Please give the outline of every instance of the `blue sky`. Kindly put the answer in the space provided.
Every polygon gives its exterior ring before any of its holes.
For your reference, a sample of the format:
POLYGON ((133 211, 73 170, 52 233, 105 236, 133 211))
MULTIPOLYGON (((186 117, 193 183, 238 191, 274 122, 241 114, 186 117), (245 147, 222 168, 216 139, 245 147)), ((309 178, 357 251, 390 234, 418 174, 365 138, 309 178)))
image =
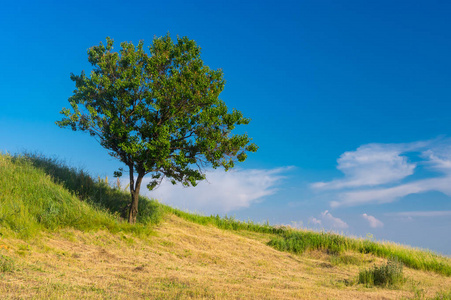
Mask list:
POLYGON ((251 125, 238 129, 248 133, 261 148, 233 172, 208 172, 208 181, 195 188, 185 189, 164 184, 149 196, 185 209, 207 213, 234 215, 238 218, 337 231, 350 235, 365 236, 370 232, 376 239, 389 240, 451 254, 451 113, 451 25, 449 19, 451 3, 444 1, 91 1, 90 1, 3 1, 0 13, 1 44, 0 51, 0 151, 12 153, 34 151, 63 159, 70 165, 87 169, 91 174, 110 177, 121 164, 112 158, 88 135, 58 128, 54 122, 60 119, 59 111, 68 105, 67 101, 75 87, 68 75, 90 69, 86 50, 109 36, 116 40, 116 51, 121 41, 144 41, 147 46, 155 35, 187 36, 201 45, 204 62, 212 68, 222 68, 227 82, 221 97, 230 108, 236 108, 252 119, 251 125))

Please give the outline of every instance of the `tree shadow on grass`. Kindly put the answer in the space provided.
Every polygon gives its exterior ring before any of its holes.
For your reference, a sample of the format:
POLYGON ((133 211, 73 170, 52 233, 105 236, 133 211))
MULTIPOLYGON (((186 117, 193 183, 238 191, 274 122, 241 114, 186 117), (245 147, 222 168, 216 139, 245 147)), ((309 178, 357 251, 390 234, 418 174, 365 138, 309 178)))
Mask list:
MULTIPOLYGON (((109 212, 124 219, 128 216, 128 210, 131 199, 130 193, 122 189, 117 183, 116 187, 112 187, 108 184, 107 179, 104 180, 99 177, 96 181, 85 171, 68 166, 63 162, 55 158, 49 158, 39 154, 26 153, 21 156, 17 156, 12 159, 26 158, 34 167, 42 170, 47 174, 58 184, 62 185, 81 200, 101 209, 109 212)), ((143 224, 157 224, 161 221, 164 209, 156 200, 149 200, 148 198, 140 196, 139 201, 139 213, 136 221, 143 224)))

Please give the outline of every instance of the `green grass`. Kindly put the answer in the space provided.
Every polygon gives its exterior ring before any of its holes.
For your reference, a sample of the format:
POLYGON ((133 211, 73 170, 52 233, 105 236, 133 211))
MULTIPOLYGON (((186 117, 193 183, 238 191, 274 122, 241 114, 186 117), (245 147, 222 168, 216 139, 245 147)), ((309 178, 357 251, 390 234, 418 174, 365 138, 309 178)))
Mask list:
MULTIPOLYGON (((69 167, 63 162, 54 158, 48 158, 41 155, 26 153, 21 159, 25 159, 32 163, 33 166, 43 171, 55 181, 84 201, 92 205, 116 215, 126 218, 130 201, 130 193, 126 190, 122 190, 118 182, 113 189, 108 183, 108 178, 103 179, 99 177, 97 180, 92 179, 84 170, 69 167)), ((141 196, 138 203, 139 213, 136 221, 141 224, 157 224, 161 221, 164 211, 163 207, 155 200, 151 200, 141 196)))
POLYGON ((17 237, 26 238, 34 235, 43 230, 56 230, 60 228, 69 227, 85 231, 106 229, 112 232, 124 231, 141 234, 150 231, 151 225, 158 224, 166 213, 173 214, 188 221, 203 225, 209 225, 226 230, 265 233, 272 237, 268 244, 278 250, 299 254, 311 250, 321 250, 336 256, 349 251, 368 253, 384 258, 395 257, 406 266, 416 269, 436 272, 451 277, 451 264, 449 259, 428 251, 424 251, 390 243, 383 243, 362 239, 351 238, 332 233, 297 230, 285 227, 276 227, 265 224, 238 221, 232 217, 206 216, 185 212, 159 203, 140 196, 138 222, 134 225, 127 224, 121 217, 126 215, 127 206, 130 201, 129 193, 118 187, 114 188, 107 184, 107 180, 94 180, 82 170, 68 167, 60 161, 33 154, 14 156, 0 154, 0 234, 14 233, 17 237))
POLYGON ((299 254, 309 250, 322 250, 332 254, 342 253, 346 251, 354 251, 362 253, 369 253, 379 257, 386 258, 395 257, 405 265, 414 269, 431 271, 451 277, 451 265, 449 259, 438 255, 429 251, 420 250, 398 245, 393 243, 386 243, 376 242, 365 239, 361 239, 351 238, 332 233, 296 230, 286 230, 270 241, 269 245, 281 251, 286 251, 299 254))
MULTIPOLYGON (((13 157, 8 155, 0 154, 0 234, 12 234, 20 238, 28 238, 34 236, 43 230, 56 230, 60 228, 67 227, 83 230, 99 230, 104 229, 114 232, 121 231, 139 233, 148 232, 149 228, 143 224, 133 226, 122 221, 114 210, 106 210, 102 208, 102 202, 96 203, 94 197, 88 201, 80 201, 75 192, 67 189, 65 185, 55 183, 56 179, 51 176, 42 168, 34 164, 39 160, 35 157, 17 156, 13 157)), ((103 190, 112 194, 116 193, 103 184, 93 184, 92 191, 98 192, 100 197, 105 196, 100 192, 103 190)))
POLYGON ((219 215, 213 216, 205 216, 197 214, 185 212, 181 210, 177 209, 164 205, 162 205, 167 213, 171 213, 179 217, 188 221, 202 225, 211 225, 221 229, 227 230, 238 231, 249 231, 261 233, 279 234, 285 231, 284 227, 279 228, 272 226, 267 223, 261 224, 250 221, 245 222, 237 220, 233 217, 227 217, 229 216, 221 217, 219 215))

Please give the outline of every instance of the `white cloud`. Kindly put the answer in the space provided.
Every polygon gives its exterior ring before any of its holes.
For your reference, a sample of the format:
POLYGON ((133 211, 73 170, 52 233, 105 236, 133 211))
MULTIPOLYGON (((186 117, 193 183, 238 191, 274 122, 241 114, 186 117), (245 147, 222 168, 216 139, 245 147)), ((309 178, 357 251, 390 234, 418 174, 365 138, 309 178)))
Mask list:
POLYGON ((332 214, 327 210, 321 213, 321 220, 323 225, 330 227, 334 229, 345 229, 349 227, 348 224, 339 218, 332 216, 332 214))
POLYGON ((423 193, 430 191, 438 191, 450 196, 451 196, 451 176, 443 177, 429 179, 419 180, 409 183, 387 188, 370 189, 347 192, 342 193, 338 195, 339 201, 333 201, 330 203, 332 207, 347 206, 353 206, 367 204, 378 204, 394 202, 398 199, 411 194, 423 193))
POLYGON ((327 182, 319 182, 312 184, 312 187, 318 189, 334 189, 353 188, 365 186, 374 186, 388 183, 400 180, 408 176, 413 174, 416 164, 408 161, 407 157, 401 155, 403 152, 410 151, 424 147, 424 143, 414 143, 410 144, 370 144, 361 146, 355 151, 350 151, 343 153, 337 161, 338 163, 337 169, 343 172, 345 176, 343 179, 338 179, 327 182))
POLYGON ((408 218, 417 217, 436 217, 451 216, 451 211, 408 211, 406 212, 388 213, 384 214, 387 216, 398 217, 404 217, 408 218))
MULTIPOLYGON (((277 192, 276 185, 284 178, 281 174, 291 168, 287 168, 267 169, 237 169, 226 172, 222 170, 210 170, 206 173, 207 177, 207 181, 202 181, 195 187, 184 188, 179 184, 174 186, 168 181, 164 181, 157 189, 150 191, 144 188, 142 189, 142 193, 151 198, 155 198, 162 202, 179 208, 206 214, 220 214, 247 207, 262 200, 263 197, 271 195, 277 192)), ((150 178, 144 178, 143 183, 143 188, 151 180, 150 178)))
POLYGON ((436 191, 451 196, 451 139, 403 144, 370 144, 361 146, 355 151, 345 152, 338 160, 338 169, 344 173, 345 177, 327 182, 314 183, 312 187, 319 191, 335 189, 335 201, 330 202, 331 207, 364 205, 362 204, 371 204, 389 203, 408 195, 436 191), (408 176, 412 175, 419 164, 433 171, 440 172, 435 177, 417 180, 406 183, 401 182, 408 176), (419 161, 415 163, 409 161, 406 155, 402 155, 408 152, 420 152, 419 161))
POLYGON ((382 222, 374 217, 375 216, 368 215, 365 213, 361 215, 363 216, 362 217, 368 221, 371 228, 377 228, 382 227, 384 226, 383 222, 382 222))
POLYGON ((416 164, 408 161, 407 157, 400 155, 404 152, 411 151, 424 147, 425 142, 405 144, 370 144, 361 146, 355 151, 350 151, 343 153, 337 161, 338 163, 337 169, 343 172, 345 176, 343 179, 337 179, 327 182, 317 182, 312 184, 312 187, 318 189, 334 189, 353 188, 365 186, 374 186, 400 180, 408 176, 413 174, 416 164))
POLYGON ((445 147, 436 149, 432 150, 427 150, 423 152, 423 157, 425 157, 430 168, 437 171, 447 174, 451 174, 451 147, 445 147))
POLYGON ((322 223, 321 220, 314 218, 316 217, 312 217, 309 219, 309 223, 310 223, 316 226, 319 225, 323 224, 322 223))

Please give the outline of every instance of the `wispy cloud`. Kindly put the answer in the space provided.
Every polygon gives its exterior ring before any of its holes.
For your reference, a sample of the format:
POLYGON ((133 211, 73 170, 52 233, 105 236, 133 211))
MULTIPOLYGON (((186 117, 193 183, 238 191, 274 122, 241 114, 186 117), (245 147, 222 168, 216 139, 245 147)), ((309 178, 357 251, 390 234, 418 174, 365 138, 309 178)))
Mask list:
POLYGON ((445 177, 419 180, 406 184, 402 184, 397 186, 386 188, 369 189, 342 193, 337 196, 340 201, 333 201, 330 203, 332 207, 345 206, 353 206, 365 204, 376 204, 389 203, 408 195, 413 194, 422 193, 430 191, 439 191, 450 196, 451 196, 451 176, 445 177))
POLYGON ((404 217, 408 218, 419 217, 436 217, 451 216, 451 211, 407 211, 405 212, 388 213, 384 214, 387 216, 394 217, 404 217))
POLYGON ((309 224, 311 224, 314 226, 324 226, 325 228, 332 229, 345 229, 349 227, 348 224, 341 219, 333 216, 328 210, 325 210, 325 211, 321 213, 318 219, 314 217, 310 217, 309 220, 309 224))
MULTIPOLYGON (((165 181, 155 190, 150 192, 147 190, 142 191, 149 197, 158 199, 163 202, 179 208, 210 214, 218 214, 225 213, 242 208, 248 207, 252 204, 260 201, 265 197, 273 194, 277 192, 277 186, 284 177, 282 174, 291 168, 286 166, 285 168, 267 169, 237 169, 226 172, 222 170, 211 170, 207 172, 207 181, 200 182, 196 187, 183 188, 180 184, 174 186, 169 182, 165 181)), ((144 187, 150 179, 145 178, 143 184, 144 187)))
POLYGON ((322 224, 321 220, 318 219, 314 217, 311 217, 309 220, 309 224, 311 224, 315 226, 321 225, 322 224))
POLYGON ((348 224, 339 218, 332 216, 332 214, 327 210, 320 214, 323 221, 323 223, 327 224, 333 228, 340 229, 344 229, 349 227, 348 224))
POLYGON ((365 213, 361 215, 363 216, 362 217, 368 221, 371 228, 380 228, 384 226, 383 222, 382 222, 374 217, 375 216, 368 215, 365 213))
POLYGON ((371 203, 375 204, 392 202, 407 195, 434 191, 438 191, 451 196, 451 140, 447 139, 405 144, 370 144, 361 146, 355 151, 345 152, 338 160, 337 168, 344 173, 344 178, 330 181, 313 183, 312 188, 318 191, 336 190, 335 200, 330 203, 331 207, 364 205, 371 203), (403 182, 405 178, 413 174, 418 164, 422 164, 426 168, 440 173, 431 178, 416 180, 407 183, 403 182), (405 154, 414 152, 418 153, 418 162, 411 162, 405 154))
POLYGON ((450 175, 451 171, 451 146, 446 146, 444 147, 436 148, 432 150, 428 150, 423 152, 423 156, 426 160, 430 168, 443 173, 450 175))

